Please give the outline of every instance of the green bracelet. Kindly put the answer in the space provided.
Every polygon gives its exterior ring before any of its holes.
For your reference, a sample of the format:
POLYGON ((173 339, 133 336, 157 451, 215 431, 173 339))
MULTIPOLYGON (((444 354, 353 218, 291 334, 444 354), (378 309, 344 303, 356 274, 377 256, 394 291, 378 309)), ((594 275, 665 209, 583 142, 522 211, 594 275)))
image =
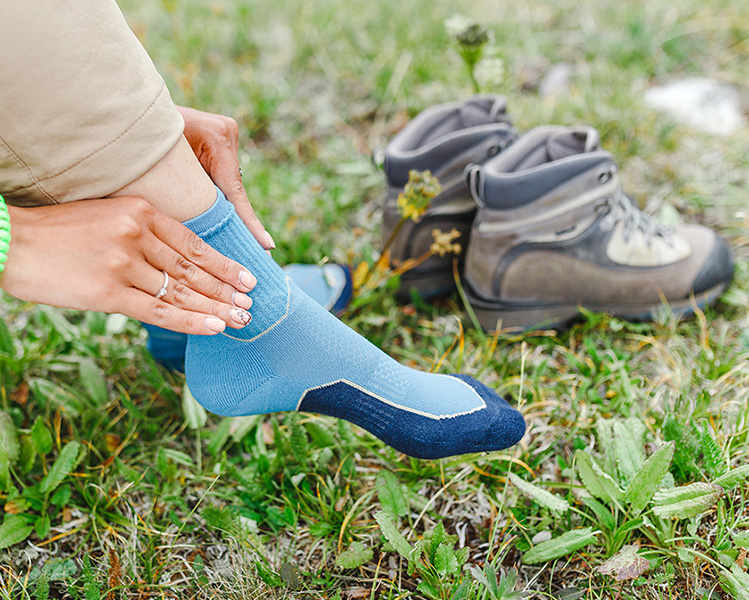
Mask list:
POLYGON ((11 237, 11 227, 8 209, 4 198, 0 194, 0 274, 3 272, 8 254, 11 237))

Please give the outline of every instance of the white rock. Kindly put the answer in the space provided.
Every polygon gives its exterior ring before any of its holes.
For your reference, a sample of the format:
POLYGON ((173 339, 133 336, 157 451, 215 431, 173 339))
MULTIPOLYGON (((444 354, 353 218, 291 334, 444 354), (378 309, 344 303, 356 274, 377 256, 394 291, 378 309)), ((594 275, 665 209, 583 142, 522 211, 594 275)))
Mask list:
POLYGON ((746 120, 741 110, 741 102, 739 92, 733 87, 708 78, 687 78, 673 81, 662 86, 652 88, 645 93, 645 101, 649 106, 669 113, 677 120, 694 128, 713 134, 728 136, 745 126, 746 120))

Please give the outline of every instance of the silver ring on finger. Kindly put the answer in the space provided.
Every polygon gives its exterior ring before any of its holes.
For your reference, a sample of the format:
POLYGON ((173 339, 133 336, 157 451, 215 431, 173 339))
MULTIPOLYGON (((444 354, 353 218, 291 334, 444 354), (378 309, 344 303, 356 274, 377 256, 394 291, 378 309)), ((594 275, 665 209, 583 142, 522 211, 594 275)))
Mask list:
POLYGON ((155 299, 160 299, 167 295, 168 290, 167 287, 169 283, 169 277, 168 273, 164 270, 162 270, 163 276, 164 274, 164 279, 163 283, 161 287, 155 295, 155 299))
POLYGON ((240 179, 243 175, 243 174, 241 166, 239 167, 238 168, 240 179))

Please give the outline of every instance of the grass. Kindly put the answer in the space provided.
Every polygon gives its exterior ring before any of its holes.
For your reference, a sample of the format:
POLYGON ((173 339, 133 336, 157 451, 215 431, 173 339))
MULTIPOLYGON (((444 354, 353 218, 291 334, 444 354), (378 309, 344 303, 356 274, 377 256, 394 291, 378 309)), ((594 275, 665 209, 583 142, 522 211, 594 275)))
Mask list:
MULTIPOLYGON (((615 153, 628 189, 649 210, 711 225, 732 242, 737 260, 735 283, 722 302, 682 323, 665 312, 653 323, 635 324, 591 313, 568 331, 492 337, 470 328, 458 297, 432 304, 399 305, 386 285, 361 296, 343 319, 403 362, 421 368, 470 373, 520 404, 530 429, 521 444, 504 452, 435 461, 411 460, 345 423, 322 417, 291 414, 230 420, 196 414, 179 376, 156 367, 144 348, 144 335, 137 324, 118 317, 37 307, 5 298, 0 333, 1 408, 12 420, 3 424, 0 452, 10 453, 10 428, 18 433, 17 457, 7 475, 0 473, 5 520, 0 534, 27 538, 0 551, 0 598, 400 598, 509 599, 516 590, 540 598, 740 598, 749 527, 749 488, 744 479, 715 497, 674 517, 667 516, 668 500, 649 492, 624 494, 646 458, 650 474, 642 482, 711 483, 749 462, 749 243, 747 130, 723 139, 695 133, 644 107, 641 98, 647 86, 681 74, 703 74, 741 85, 749 74, 746 12, 726 0, 636 3, 537 1, 526 3, 465 2, 460 11, 493 29, 505 66, 504 92, 517 126, 588 123, 600 129, 605 147, 615 153), (630 581, 597 571, 613 553, 635 543, 648 568, 630 581), (574 66, 570 89, 554 99, 540 97, 536 88, 549 66, 563 60, 574 66), (604 494, 596 486, 597 469, 611 477, 604 494), (562 555, 551 560, 528 561, 531 548, 538 554, 562 555), (543 542, 566 534, 567 550, 543 542)), ((234 116, 241 124, 242 168, 252 202, 278 243, 278 262, 375 262, 379 248, 378 198, 384 183, 366 156, 423 108, 470 94, 470 81, 441 24, 454 10, 453 3, 381 2, 377 3, 228 0, 121 4, 129 22, 149 50, 178 102, 234 116)))

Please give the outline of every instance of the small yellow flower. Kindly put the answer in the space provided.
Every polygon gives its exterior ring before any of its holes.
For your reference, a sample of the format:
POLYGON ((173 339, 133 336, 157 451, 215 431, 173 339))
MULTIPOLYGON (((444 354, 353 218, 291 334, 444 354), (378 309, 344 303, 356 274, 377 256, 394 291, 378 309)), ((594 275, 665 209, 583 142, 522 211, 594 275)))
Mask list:
POLYGON ((462 249, 461 244, 453 242, 461 235, 457 229, 453 228, 450 232, 443 232, 438 229, 431 230, 434 241, 430 247, 430 253, 443 257, 449 253, 453 253, 457 255, 461 255, 462 249))
POLYGON ((443 191, 437 178, 433 177, 429 170, 419 172, 412 169, 409 173, 409 181, 405 186, 403 191, 398 198, 397 203, 403 218, 406 219, 410 218, 415 221, 419 219, 427 209, 433 198, 443 191))
POLYGON ((362 287, 369 277, 370 271, 369 267, 367 263, 362 261, 362 262, 358 264, 353 273, 352 281, 354 289, 358 290, 362 287))

